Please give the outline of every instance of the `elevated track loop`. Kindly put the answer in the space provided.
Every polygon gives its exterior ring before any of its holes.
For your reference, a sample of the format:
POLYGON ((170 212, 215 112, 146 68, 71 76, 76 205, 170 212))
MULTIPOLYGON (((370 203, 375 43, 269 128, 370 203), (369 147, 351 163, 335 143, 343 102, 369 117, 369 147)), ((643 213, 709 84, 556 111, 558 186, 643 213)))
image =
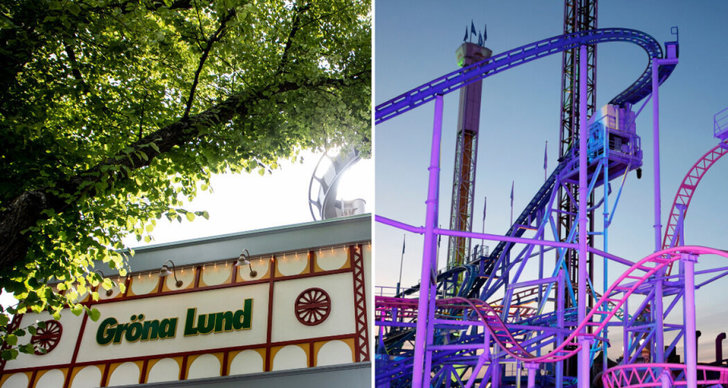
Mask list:
MULTIPOLYGON (((379 124, 432 100, 438 95, 444 95, 457 90, 477 80, 482 79, 531 61, 583 45, 611 42, 626 42, 635 44, 643 48, 648 56, 648 63, 643 73, 633 84, 611 100, 609 104, 620 105, 627 103, 634 104, 651 93, 651 70, 653 60, 663 58, 661 45, 651 36, 638 30, 622 28, 603 28, 577 32, 553 37, 528 44, 493 56, 487 59, 444 75, 376 106, 375 111, 375 123, 379 124)), ((675 65, 660 66, 659 75, 660 84, 666 80, 674 69, 675 65)))

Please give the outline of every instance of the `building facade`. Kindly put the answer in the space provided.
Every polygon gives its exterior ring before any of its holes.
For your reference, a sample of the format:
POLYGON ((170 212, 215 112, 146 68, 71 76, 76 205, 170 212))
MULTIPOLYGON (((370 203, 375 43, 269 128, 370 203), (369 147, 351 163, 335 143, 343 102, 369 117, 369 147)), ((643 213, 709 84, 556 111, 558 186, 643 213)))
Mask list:
POLYGON ((26 314, 15 318, 14 324, 23 327, 35 321, 46 322, 45 327, 33 336, 34 344, 46 351, 33 355, 23 354, 3 365, 0 387, 85 387, 148 384, 155 386, 201 386, 220 387, 250 384, 257 386, 327 386, 339 380, 352 387, 370 387, 370 313, 368 306, 371 299, 371 215, 356 216, 139 248, 130 262, 131 272, 126 277, 112 276, 113 281, 127 285, 123 293, 118 286, 109 291, 99 290, 99 301, 92 301, 87 295, 84 302, 98 309, 102 315, 94 321, 85 314, 76 316, 67 311, 57 322, 48 314, 26 314))

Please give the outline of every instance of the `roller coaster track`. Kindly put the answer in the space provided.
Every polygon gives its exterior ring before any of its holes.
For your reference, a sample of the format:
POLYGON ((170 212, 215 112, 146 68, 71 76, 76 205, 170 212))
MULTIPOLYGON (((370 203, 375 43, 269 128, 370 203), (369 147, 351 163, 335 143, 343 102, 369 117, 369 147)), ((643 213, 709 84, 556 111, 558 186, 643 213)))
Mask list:
MULTIPOLYGON (((640 46, 646 51, 649 60, 646 69, 636 81, 621 93, 610 101, 610 104, 621 105, 625 103, 636 103, 651 93, 651 70, 653 60, 662 58, 662 49, 659 43, 651 36, 641 31, 623 28, 603 28, 556 36, 535 42, 504 52, 482 61, 446 74, 383 103, 375 107, 375 123, 379 124, 430 101, 437 95, 445 95, 478 80, 483 79, 528 62, 583 45, 611 42, 629 42, 640 46)), ((660 84, 666 80, 674 69, 675 65, 660 66, 659 75, 660 84)))
MULTIPOLYGON (((648 56, 648 63, 642 75, 626 89, 610 101, 611 104, 635 103, 651 93, 651 71, 653 59, 662 58, 662 49, 659 43, 649 35, 637 30, 622 28, 606 28, 584 31, 552 37, 516 48, 496 55, 485 60, 449 73, 402 94, 375 107, 375 120, 378 124, 417 107, 433 99, 437 95, 450 93, 479 79, 483 79, 522 64, 559 52, 571 49, 580 45, 610 42, 628 42, 636 44, 643 48, 648 56)), ((559 172, 569 161, 563 160, 539 190, 516 220, 516 225, 523 223, 546 204, 552 191, 559 172)), ((500 242, 488 258, 495 259, 512 247, 512 243, 500 242)), ((659 80, 660 84, 666 80, 674 69, 676 65, 668 65, 659 67, 659 80)), ((464 267, 457 267, 438 275, 438 282, 464 270, 464 267)), ((513 225, 505 235, 511 236, 514 232, 520 236, 525 231, 513 225)), ((408 295, 418 291, 420 286, 416 285, 402 292, 402 295, 408 295)), ((478 279, 474 285, 475 291, 482 285, 483 279, 478 279)), ((488 267, 495 265, 495 260, 487 260, 488 267)), ((485 268, 482 274, 488 274, 492 268, 485 268)))
MULTIPOLYGON (((433 100, 439 95, 445 95, 474 82, 537 59, 584 45, 612 42, 624 42, 636 44, 646 50, 648 61, 646 68, 636 81, 609 102, 614 105, 635 104, 652 92, 651 73, 654 61, 663 57, 662 47, 654 38, 640 31, 622 28, 607 28, 577 32, 558 36, 531 43, 502 53, 485 60, 444 75, 400 95, 375 107, 375 123, 379 124, 433 100)), ((481 320, 470 322, 459 321, 456 326, 467 325, 485 326, 501 349, 516 359, 532 362, 555 362, 566 359, 579 351, 579 346, 566 350, 566 345, 575 345, 577 336, 588 335, 585 329, 588 325, 594 328, 593 333, 598 333, 621 309, 628 297, 659 270, 680 257, 680 253, 713 253, 728 257, 725 252, 707 248, 691 247, 667 249, 649 256, 628 269, 599 300, 585 318, 567 338, 548 354, 535 356, 523 347, 534 348, 528 344, 521 346, 509 329, 522 333, 527 328, 518 328, 518 324, 506 324, 501 320, 499 311, 481 300, 458 297, 435 301, 439 309, 436 319, 440 324, 449 321, 455 322, 452 313, 458 310, 471 310, 481 320), (596 314, 606 316, 599 322, 590 322, 596 314), (624 293, 621 299, 615 295, 624 293)), ((384 320, 396 317, 417 320, 417 310, 410 300, 399 298, 388 300, 377 298, 376 304, 379 324, 388 325, 384 320), (396 307, 399 315, 393 313, 396 307)), ((520 216, 527 217, 547 204, 543 201, 553 190, 555 180, 548 179, 520 216)), ((422 233, 422 229, 376 216, 377 221, 416 233, 422 233)), ((674 70, 675 65, 663 65, 658 67, 658 80, 661 85, 674 70)), ((404 373, 411 361, 408 350, 400 355, 396 374, 404 373)), ((440 283, 465 270, 467 266, 460 266, 441 274, 436 279, 440 283)), ((507 251, 514 244, 504 243, 488 258, 496 258, 507 251)), ((395 330, 394 335, 411 338, 414 330, 395 330)), ((390 325, 413 329, 414 322, 394 322, 390 325)), ((401 293, 400 297, 417 291, 419 287, 415 286, 401 293)), ((523 231, 512 225, 507 236, 523 231)), ((483 283, 476 280, 469 288, 478 289, 483 283)), ((458 295, 471 296, 469 292, 460 288, 458 295)), ((484 264, 492 267, 494 260, 490 260, 484 264)), ((489 272, 481 269, 481 276, 489 272)), ((558 166, 569 162, 568 158, 558 166)), ((556 170, 551 177, 559 175, 556 170)), ((386 378, 378 374, 377 379, 386 378)))
MULTIPOLYGON (((663 268, 680 259, 683 255, 696 256, 703 254, 713 254, 728 258, 728 251, 696 246, 685 246, 665 249, 654 253, 644 258, 627 269, 610 287, 586 315, 583 321, 559 344, 546 354, 535 355, 526 350, 514 337, 506 325, 501 319, 497 310, 481 300, 458 297, 437 300, 436 305, 440 311, 444 309, 451 310, 470 310, 478 316, 480 322, 471 322, 471 324, 485 326, 501 349, 514 358, 525 362, 550 363, 561 361, 578 353, 580 346, 577 340, 577 336, 594 336, 590 333, 586 333, 586 326, 592 326, 594 333, 599 333, 636 290, 663 268), (604 319, 599 322, 591 322, 594 315, 605 315, 604 319), (610 311, 604 311, 603 306, 609 303, 614 304, 610 311)), ((408 302, 400 302, 401 307, 408 302)), ((388 303, 396 303, 391 299, 388 303)), ((443 313, 444 317, 450 316, 443 313)), ((381 311, 381 306, 377 309, 381 311)))
MULTIPOLYGON (((662 379, 669 379, 671 383, 667 386, 688 386, 684 378, 686 370, 686 365, 677 364, 653 363, 648 364, 639 364, 621 365, 610 368, 602 376, 603 387, 614 388, 645 387, 658 387, 663 386, 662 379)), ((728 383, 728 368, 702 365, 697 365, 697 384, 704 385, 724 384, 728 383)))
POLYGON ((700 158, 686 174, 677 192, 673 202, 663 240, 662 248, 664 249, 678 245, 679 237, 678 225, 680 224, 680 212, 684 220, 693 195, 703 177, 712 166, 722 157, 728 153, 728 141, 724 141, 715 146, 700 158))

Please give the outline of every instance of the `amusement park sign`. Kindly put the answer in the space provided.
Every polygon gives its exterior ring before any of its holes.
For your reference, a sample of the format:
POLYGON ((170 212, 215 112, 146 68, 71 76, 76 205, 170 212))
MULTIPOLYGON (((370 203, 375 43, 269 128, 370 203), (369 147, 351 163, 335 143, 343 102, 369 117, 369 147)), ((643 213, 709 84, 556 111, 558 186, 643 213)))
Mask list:
MULTIPOLYGON (((119 323, 115 317, 109 317, 103 320, 97 330, 96 337, 96 342, 101 345, 114 344, 120 344, 123 339, 130 343, 160 339, 170 339, 176 336, 178 317, 166 318, 159 320, 145 320, 145 314, 135 314, 130 317, 130 323, 119 323)), ((200 334, 221 333, 242 330, 251 328, 251 321, 253 300, 249 298, 243 301, 243 308, 238 310, 203 314, 197 314, 197 308, 187 308, 184 331, 184 336, 192 336, 200 334)))

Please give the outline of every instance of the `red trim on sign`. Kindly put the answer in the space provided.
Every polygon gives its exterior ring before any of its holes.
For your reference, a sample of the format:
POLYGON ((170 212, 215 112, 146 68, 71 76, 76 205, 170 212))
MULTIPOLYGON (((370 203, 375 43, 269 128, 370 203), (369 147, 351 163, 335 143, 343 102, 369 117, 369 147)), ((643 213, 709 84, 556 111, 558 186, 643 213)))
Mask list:
POLYGON ((200 283, 202 270, 203 266, 196 266, 195 269, 194 288, 200 288, 200 283))
POLYGON ((221 372, 221 376, 227 376, 229 371, 228 372, 229 352, 224 352, 223 354, 222 367, 221 372))
POLYGON ((108 382, 110 371, 110 369, 111 363, 107 361, 104 365, 104 370, 100 386, 104 387, 108 386, 108 382))
POLYGON ((234 264, 232 266, 232 275, 230 280, 230 284, 235 284, 237 280, 238 272, 238 266, 234 264))
POLYGON ((267 324, 266 343, 266 354, 264 371, 270 371, 272 366, 271 363, 271 354, 272 348, 271 344, 272 336, 272 323, 273 319, 272 315, 273 305, 274 287, 276 276, 277 265, 275 256, 272 256, 270 260, 270 264, 269 288, 267 324))
POLYGON ((63 388, 69 388, 70 386, 72 376, 74 368, 75 367, 70 367, 69 369, 68 367, 64 380, 63 388))
POLYGON ((145 359, 142 363, 142 367, 139 379, 139 384, 144 384, 146 381, 146 376, 148 368, 149 359, 145 359))
POLYGON ((315 360, 314 353, 314 342, 310 342, 312 343, 309 343, 309 350, 308 363, 308 367, 314 367, 315 360))
POLYGON ((369 348, 366 295, 366 285, 364 272, 363 255, 363 247, 360 243, 359 245, 350 247, 349 251, 352 263, 353 275, 353 286, 355 314, 354 318, 356 330, 355 349, 356 352, 355 357, 355 362, 369 361, 369 348))
POLYGON ((28 387, 34 387, 37 376, 38 369, 36 369, 32 372, 28 387))
POLYGON ((72 371, 77 359, 78 354, 85 330, 88 319, 88 314, 84 313, 82 320, 81 326, 79 330, 79 334, 76 340, 76 345, 75 345, 68 371, 65 378, 64 384, 64 388, 68 388, 70 384, 71 380, 72 371))
POLYGON ((309 269, 309 273, 311 274, 315 273, 314 260, 314 255, 316 254, 312 250, 308 252, 309 269))
MULTIPOLYGON (((166 280, 166 277, 159 277, 158 284, 158 286, 156 294, 161 294, 163 290, 164 284, 166 280)), ((147 294, 143 296, 146 296, 150 294, 147 294)), ((153 295, 156 296, 158 295, 153 295)))
POLYGON ((179 379, 180 380, 186 380, 187 374, 187 366, 189 354, 182 357, 182 363, 180 368, 179 379))
POLYGON ((127 297, 130 290, 131 282, 131 277, 129 276, 127 276, 124 283, 125 283, 125 290, 122 296, 120 297, 125 298, 127 297))

